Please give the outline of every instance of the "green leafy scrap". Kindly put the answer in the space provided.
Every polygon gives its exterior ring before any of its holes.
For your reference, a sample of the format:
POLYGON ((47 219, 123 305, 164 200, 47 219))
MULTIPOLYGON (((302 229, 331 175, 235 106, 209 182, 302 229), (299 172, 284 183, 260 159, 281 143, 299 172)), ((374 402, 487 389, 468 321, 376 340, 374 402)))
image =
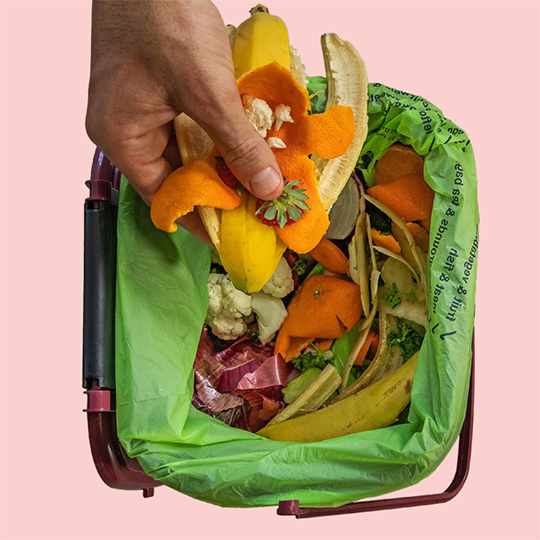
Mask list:
POLYGON ((423 339, 422 329, 419 326, 404 319, 398 319, 398 329, 389 333, 387 339, 388 346, 397 346, 402 349, 404 362, 410 358, 420 349, 423 339))
POLYGON ((391 235, 392 223, 391 218, 368 201, 366 201, 366 212, 369 214, 371 227, 376 230, 383 234, 387 235, 391 235))
POLYGON ((316 349, 316 352, 308 351, 303 353, 292 361, 295 368, 303 372, 309 369, 313 368, 324 369, 328 363, 331 363, 330 359, 326 358, 323 352, 316 349))
POLYGON ((398 305, 401 304, 402 300, 401 296, 399 294, 399 290, 396 283, 392 283, 391 287, 392 293, 383 293, 382 298, 391 306, 389 307, 394 308, 398 305))

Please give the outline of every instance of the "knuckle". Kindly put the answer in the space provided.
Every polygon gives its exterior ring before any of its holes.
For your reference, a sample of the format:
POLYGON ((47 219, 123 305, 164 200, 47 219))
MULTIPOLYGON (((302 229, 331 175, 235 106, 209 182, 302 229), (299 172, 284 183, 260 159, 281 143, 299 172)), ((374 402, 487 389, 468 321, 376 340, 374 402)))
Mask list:
POLYGON ((237 144, 229 148, 225 153, 224 157, 227 162, 234 167, 244 167, 247 165, 257 164, 263 160, 263 149, 261 143, 254 137, 250 137, 242 140, 237 144))
POLYGON ((94 144, 98 144, 100 136, 100 132, 99 123, 96 119, 94 114, 89 110, 87 113, 85 121, 85 127, 87 135, 91 139, 94 144))
POLYGON ((86 132, 89 138, 98 146, 108 143, 110 139, 115 139, 114 124, 108 121, 107 115, 96 112, 94 107, 89 106, 86 116, 85 125, 86 132))

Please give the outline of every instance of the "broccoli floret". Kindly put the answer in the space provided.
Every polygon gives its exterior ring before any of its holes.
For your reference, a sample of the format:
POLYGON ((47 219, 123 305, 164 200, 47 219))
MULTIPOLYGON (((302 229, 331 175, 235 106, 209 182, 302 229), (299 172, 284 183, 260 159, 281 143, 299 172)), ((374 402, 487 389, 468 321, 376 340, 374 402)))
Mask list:
POLYGON ((299 370, 303 372, 311 368, 317 368, 323 370, 329 362, 329 361, 322 352, 317 350, 315 353, 310 351, 302 353, 300 356, 292 360, 293 365, 299 370))
POLYGON ((373 361, 370 359, 365 359, 362 365, 352 365, 350 373, 354 378, 356 380, 365 372, 371 363, 373 361))
POLYGON ((300 257, 299 257, 295 263, 292 269, 300 276, 304 275, 306 271, 307 267, 307 259, 300 257))
POLYGON ((368 201, 366 201, 366 211, 370 217, 370 224, 372 228, 384 234, 391 234, 392 220, 384 213, 368 201))
POLYGON ((420 348, 423 340, 423 336, 410 322, 403 319, 398 319, 398 330, 389 333, 387 339, 387 344, 390 346, 399 346, 402 350, 404 360, 407 360, 413 356, 420 348))
POLYGON ((252 329, 248 328, 247 332, 250 337, 254 342, 258 342, 260 333, 258 328, 256 329, 252 329))

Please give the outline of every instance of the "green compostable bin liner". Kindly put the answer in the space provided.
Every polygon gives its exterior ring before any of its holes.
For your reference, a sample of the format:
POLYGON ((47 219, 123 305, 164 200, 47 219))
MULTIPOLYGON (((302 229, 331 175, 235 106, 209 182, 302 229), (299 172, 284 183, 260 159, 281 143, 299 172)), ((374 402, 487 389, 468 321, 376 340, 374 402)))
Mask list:
MULTIPOLYGON (((171 235, 156 229, 150 220, 149 209, 127 182, 122 182, 118 219, 116 326, 116 388, 118 435, 129 456, 137 458, 148 475, 170 487, 195 498, 225 507, 247 507, 275 505, 281 500, 298 499, 301 506, 337 506, 411 486, 431 474, 448 453, 459 435, 464 419, 470 382, 478 240, 478 213, 474 157, 468 136, 426 99, 380 85, 369 84, 369 132, 357 165, 369 185, 373 182, 373 166, 391 144, 398 141, 411 146, 424 157, 424 177, 435 193, 430 233, 428 323, 418 362, 407 423, 315 443, 276 442, 229 426, 195 409, 191 403, 194 382, 193 363, 208 303, 206 283, 210 267, 210 249, 181 228, 171 235)), ((325 79, 317 77, 310 79, 309 93, 321 90, 312 106, 316 114, 324 104, 325 79)))

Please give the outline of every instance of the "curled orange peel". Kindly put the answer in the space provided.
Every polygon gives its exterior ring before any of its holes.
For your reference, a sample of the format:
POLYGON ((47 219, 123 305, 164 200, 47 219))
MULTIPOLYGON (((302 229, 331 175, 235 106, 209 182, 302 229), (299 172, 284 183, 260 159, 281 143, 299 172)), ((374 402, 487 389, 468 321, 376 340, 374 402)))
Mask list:
POLYGON ((401 247, 393 235, 389 234, 384 234, 377 230, 371 227, 371 234, 374 245, 384 248, 396 253, 401 253, 401 247))
POLYGON ((296 357, 313 341, 321 340, 324 348, 325 343, 342 336, 344 332, 349 331, 358 321, 363 314, 359 287, 354 283, 334 276, 324 275, 314 275, 305 281, 288 306, 288 315, 281 327, 277 336, 274 353, 280 354, 287 362, 296 357), (306 313, 310 313, 310 317, 306 317, 306 313))
POLYGON ((151 209, 151 219, 156 227, 167 232, 173 232, 177 230, 176 220, 192 211, 195 206, 209 206, 224 209, 233 209, 239 206, 242 199, 235 191, 222 182, 215 168, 216 160, 212 157, 200 159, 187 164, 172 172, 164 181, 152 200, 151 209))
MULTIPOLYGON (((307 253, 317 245, 329 226, 329 220, 319 195, 313 161, 308 156, 315 153, 325 160, 338 157, 346 151, 354 136, 354 119, 351 107, 335 106, 321 114, 309 115, 310 105, 309 94, 294 78, 290 71, 275 62, 251 71, 239 78, 237 83, 240 94, 263 99, 274 109, 280 104, 289 105, 293 122, 284 122, 278 130, 270 129, 267 137, 279 137, 287 147, 273 150, 283 176, 289 181, 297 180, 309 198, 306 202, 309 208, 299 220, 283 227, 275 226, 277 235, 296 253, 307 253)), ((195 161, 176 170, 167 177, 153 199, 151 217, 157 227, 168 232, 176 230, 175 220, 191 211, 197 206, 208 206, 230 211, 240 204, 241 198, 219 178, 215 168, 216 163, 213 157, 195 161)))

